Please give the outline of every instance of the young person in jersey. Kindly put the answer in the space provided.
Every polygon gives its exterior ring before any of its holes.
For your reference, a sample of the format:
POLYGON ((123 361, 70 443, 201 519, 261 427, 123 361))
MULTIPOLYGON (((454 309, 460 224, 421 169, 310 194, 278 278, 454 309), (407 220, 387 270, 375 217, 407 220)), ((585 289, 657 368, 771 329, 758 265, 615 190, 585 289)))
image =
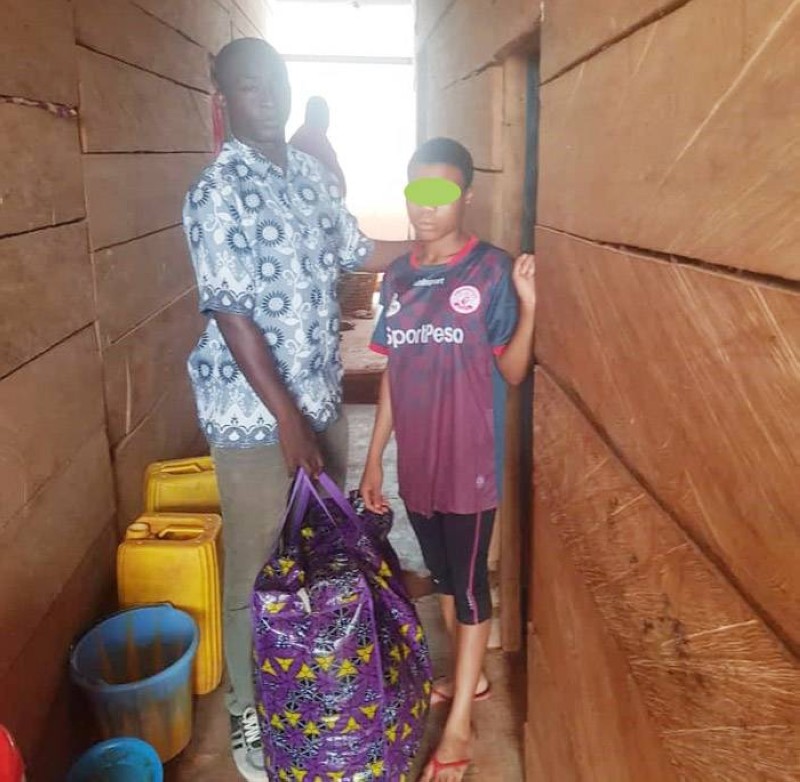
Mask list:
POLYGON ((435 684, 432 703, 449 703, 450 711, 443 736, 423 774, 423 782, 459 782, 470 764, 473 751, 471 719, 473 701, 488 697, 491 688, 482 670, 492 613, 486 560, 501 486, 501 456, 506 384, 519 384, 529 372, 534 324, 535 296, 533 255, 523 255, 513 261, 504 251, 469 234, 464 227, 465 212, 472 198, 473 163, 469 151, 452 139, 438 138, 424 143, 410 159, 407 210, 416 235, 416 250, 395 260, 386 273, 381 292, 382 309, 371 346, 388 357, 388 367, 382 379, 374 429, 360 489, 368 509, 381 512, 388 507, 382 492, 384 451, 393 429, 397 440, 399 489, 438 593, 455 652, 454 676, 435 684), (451 200, 440 195, 451 191, 451 200))

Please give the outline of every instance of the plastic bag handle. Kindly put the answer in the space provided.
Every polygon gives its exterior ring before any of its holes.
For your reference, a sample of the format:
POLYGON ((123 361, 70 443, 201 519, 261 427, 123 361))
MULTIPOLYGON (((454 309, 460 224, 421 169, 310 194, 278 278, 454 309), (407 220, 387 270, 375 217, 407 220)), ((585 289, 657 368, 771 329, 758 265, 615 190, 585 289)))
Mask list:
POLYGON ((361 526, 361 519, 355 511, 349 501, 339 487, 328 474, 322 472, 318 477, 319 483, 325 490, 328 495, 345 515, 349 521, 356 525, 361 526))

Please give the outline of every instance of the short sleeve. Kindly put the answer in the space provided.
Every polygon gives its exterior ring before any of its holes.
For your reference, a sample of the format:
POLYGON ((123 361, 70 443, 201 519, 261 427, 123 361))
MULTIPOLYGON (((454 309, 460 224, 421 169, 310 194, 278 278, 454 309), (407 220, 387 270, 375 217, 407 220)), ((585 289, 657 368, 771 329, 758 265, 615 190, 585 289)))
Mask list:
POLYGON ((515 330, 518 318, 518 299, 513 284, 511 272, 512 268, 511 258, 504 255, 496 261, 500 266, 490 293, 489 304, 487 308, 485 319, 489 341, 495 354, 500 354, 512 338, 515 330))
POLYGON ((383 355, 387 355, 389 351, 389 347, 386 330, 386 316, 387 308, 392 298, 391 287, 392 286, 390 273, 388 271, 384 276, 380 289, 379 300, 380 309, 369 348, 375 352, 383 355))
MULTIPOLYGON (((356 218, 348 210, 342 198, 334 198, 334 204, 337 211, 336 220, 338 239, 338 256, 340 267, 345 271, 355 271, 362 267, 372 254, 374 250, 374 242, 361 232, 356 218)), ((337 179, 333 187, 340 193, 340 185, 337 179)), ((332 173, 330 178, 336 178, 332 173)))
POLYGON ((252 316, 255 304, 254 275, 254 256, 249 240, 236 217, 237 211, 231 195, 223 195, 224 191, 216 183, 202 179, 186 195, 183 212, 183 224, 197 281, 200 311, 206 313, 215 311, 252 316))

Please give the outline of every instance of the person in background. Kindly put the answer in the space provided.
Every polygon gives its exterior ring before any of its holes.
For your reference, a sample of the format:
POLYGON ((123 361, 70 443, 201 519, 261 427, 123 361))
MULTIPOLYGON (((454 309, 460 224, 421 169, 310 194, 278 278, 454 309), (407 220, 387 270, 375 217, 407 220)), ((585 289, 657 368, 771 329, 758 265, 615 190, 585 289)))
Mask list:
POLYGON ((313 96, 307 101, 304 124, 297 130, 290 140, 290 145, 310 155, 318 160, 331 172, 335 175, 339 182, 343 198, 346 194, 346 182, 335 151, 328 138, 327 134, 330 123, 330 115, 329 106, 323 97, 313 96))
POLYGON ((447 704, 451 707, 442 737, 421 778, 422 782, 460 782, 473 758, 472 703, 490 696, 490 684, 482 670, 492 614, 487 559, 496 509, 500 498, 506 384, 520 384, 530 371, 535 309, 534 257, 522 254, 515 262, 503 251, 469 234, 464 227, 465 210, 472 197, 473 163, 469 151, 453 139, 437 138, 423 143, 410 160, 407 209, 418 243, 413 252, 396 260, 386 273, 381 290, 382 311, 373 336, 373 349, 388 356, 388 367, 382 378, 374 428, 360 488, 367 509, 382 513, 389 507, 383 493, 383 453, 394 430, 397 446, 399 490, 435 585, 455 654, 454 677, 434 683, 432 705, 447 704))
POLYGON ((355 218, 346 210, 337 178, 315 159, 285 143, 285 127, 290 111, 290 89, 286 65, 276 50, 261 38, 242 38, 227 44, 215 58, 213 75, 232 134, 217 157, 190 188, 184 201, 183 224, 197 280, 200 311, 207 317, 205 328, 187 363, 201 425, 209 443, 219 485, 224 523, 223 627, 226 664, 231 687, 228 699, 233 757, 240 774, 252 782, 267 780, 253 687, 250 605, 253 584, 263 563, 274 553, 280 534, 280 522, 292 476, 301 467, 314 477, 324 468, 340 484, 346 472, 348 432, 342 409, 342 363, 339 349, 340 323, 336 284, 341 271, 362 268, 379 272, 410 246, 407 242, 374 242, 360 232, 355 218))

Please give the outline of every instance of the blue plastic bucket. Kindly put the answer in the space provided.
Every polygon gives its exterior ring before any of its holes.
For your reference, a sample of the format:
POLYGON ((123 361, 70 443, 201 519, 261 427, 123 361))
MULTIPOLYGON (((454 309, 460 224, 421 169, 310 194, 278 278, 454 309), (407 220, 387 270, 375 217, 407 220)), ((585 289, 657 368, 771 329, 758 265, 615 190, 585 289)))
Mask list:
POLYGON ((96 745, 82 755, 69 772, 66 782, 163 782, 163 771, 162 764, 154 748, 139 739, 131 738, 117 738, 108 740, 96 745))
POLYGON ((70 656, 71 677, 88 695, 104 738, 137 737, 154 747, 163 763, 183 750, 191 738, 192 713, 191 673, 199 637, 197 626, 190 615, 167 604, 157 604, 129 609, 107 618, 88 631, 75 646, 70 656))

